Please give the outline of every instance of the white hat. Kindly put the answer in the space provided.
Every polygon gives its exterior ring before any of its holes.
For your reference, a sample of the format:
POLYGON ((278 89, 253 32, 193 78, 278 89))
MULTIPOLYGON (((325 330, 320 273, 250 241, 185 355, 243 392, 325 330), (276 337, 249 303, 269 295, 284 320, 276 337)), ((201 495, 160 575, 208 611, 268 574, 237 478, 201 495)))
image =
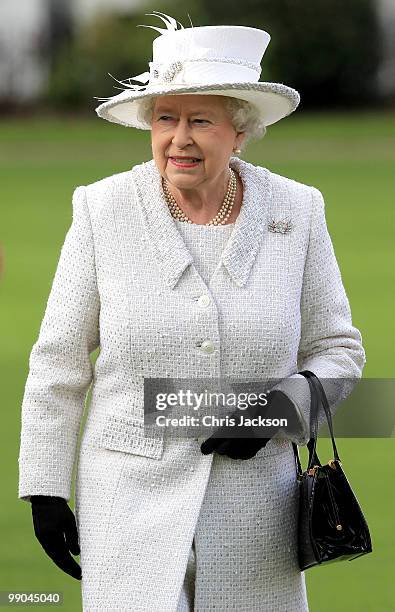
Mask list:
POLYGON ((141 26, 153 28, 161 33, 153 42, 153 61, 149 63, 150 71, 119 82, 122 86, 123 92, 109 98, 96 98, 105 101, 95 109, 98 116, 109 121, 130 127, 146 130, 152 129, 139 115, 140 100, 150 97, 174 94, 196 94, 229 96, 248 101, 257 109, 265 126, 270 125, 291 114, 297 107, 300 101, 299 93, 294 89, 283 84, 258 81, 261 73, 261 61, 271 38, 268 33, 260 29, 242 26, 209 26, 185 28, 177 29, 177 20, 156 11, 147 15, 164 15, 160 18, 165 22, 167 29, 150 26, 141 26), (131 79, 147 85, 130 84, 131 79))

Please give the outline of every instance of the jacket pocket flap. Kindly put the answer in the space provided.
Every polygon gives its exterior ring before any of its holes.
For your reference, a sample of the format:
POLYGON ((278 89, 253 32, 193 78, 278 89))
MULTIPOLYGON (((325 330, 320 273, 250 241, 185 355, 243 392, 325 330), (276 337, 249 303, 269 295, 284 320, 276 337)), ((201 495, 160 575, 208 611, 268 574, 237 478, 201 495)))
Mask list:
POLYGON ((99 445, 104 448, 160 459, 163 453, 163 433, 159 433, 153 432, 152 435, 145 435, 144 424, 135 419, 121 416, 107 415, 105 419, 105 423, 100 438, 99 445))

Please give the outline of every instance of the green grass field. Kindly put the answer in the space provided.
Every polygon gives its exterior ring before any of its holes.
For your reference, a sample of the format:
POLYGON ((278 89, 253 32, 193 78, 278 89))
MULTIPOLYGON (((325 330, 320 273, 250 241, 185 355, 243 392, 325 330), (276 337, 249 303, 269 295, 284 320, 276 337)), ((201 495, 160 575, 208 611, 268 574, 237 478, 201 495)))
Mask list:
MULTIPOLYGON (((64 237, 71 221, 71 195, 76 186, 89 183, 151 158, 150 134, 107 123, 93 117, 90 122, 76 118, 0 121, 1 223, 0 241, 4 254, 4 269, 0 284, 2 415, 2 502, 0 508, 2 554, 0 560, 0 590, 62 591, 64 595, 63 609, 68 612, 80 611, 80 584, 60 571, 45 555, 33 533, 30 505, 17 499, 20 410, 31 347, 36 339, 64 237)), ((261 143, 251 144, 242 159, 268 168, 272 171, 319 188, 325 196, 327 222, 352 310, 354 325, 360 329, 367 357, 363 378, 395 378, 394 330, 395 294, 394 238, 395 114, 324 114, 306 115, 300 112, 269 128, 261 143)), ((395 496, 391 483, 395 482, 395 439, 342 439, 338 439, 338 449, 346 472, 364 511, 371 530, 374 552, 356 560, 308 570, 306 576, 311 612, 389 612, 395 610, 395 587, 394 534, 395 496)), ((331 458, 329 440, 323 439, 319 445, 321 462, 331 458)), ((305 466, 306 453, 303 448, 300 454, 305 466)))

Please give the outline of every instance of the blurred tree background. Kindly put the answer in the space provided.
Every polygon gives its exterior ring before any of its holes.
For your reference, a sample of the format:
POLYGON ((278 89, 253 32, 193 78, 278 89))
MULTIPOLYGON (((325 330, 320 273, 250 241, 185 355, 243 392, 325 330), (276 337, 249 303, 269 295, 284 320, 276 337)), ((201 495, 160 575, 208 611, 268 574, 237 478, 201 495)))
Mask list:
MULTIPOLYGON (((303 108, 320 108, 363 107, 380 102, 375 80, 382 57, 382 38, 375 0, 275 0, 245 0, 241 3, 236 0, 228 0, 225 8, 222 2, 214 3, 210 0, 194 0, 185 11, 185 4, 177 1, 170 6, 157 6, 155 10, 170 14, 185 27, 195 26, 228 24, 243 25, 267 30, 272 38, 263 60, 260 80, 282 82, 294 87, 301 93, 303 108)), ((64 41, 53 60, 45 100, 52 108, 78 108, 89 113, 97 103, 93 96, 104 97, 120 93, 111 86, 118 86, 107 73, 121 80, 146 71, 152 58, 152 40, 160 33, 137 26, 142 23, 162 27, 164 22, 154 16, 142 18, 144 13, 153 10, 140 6, 134 15, 102 13, 76 30, 73 37, 64 41)))

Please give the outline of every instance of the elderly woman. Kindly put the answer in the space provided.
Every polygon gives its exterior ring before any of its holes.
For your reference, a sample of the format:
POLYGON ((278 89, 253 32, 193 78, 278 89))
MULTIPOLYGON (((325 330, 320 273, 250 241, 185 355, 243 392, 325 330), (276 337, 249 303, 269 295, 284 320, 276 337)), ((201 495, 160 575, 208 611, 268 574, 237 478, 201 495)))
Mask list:
POLYGON ((130 127, 151 130, 153 159, 128 170, 74 190, 72 223, 65 240, 37 342, 32 350, 22 410, 19 498, 31 502, 35 534, 54 563, 81 581, 84 611, 180 612, 221 610, 302 612, 308 610, 304 573, 299 570, 297 552, 298 489, 291 441, 302 446, 309 440, 309 386, 299 370, 312 370, 324 383, 332 411, 352 389, 343 379, 359 380, 366 360, 359 331, 354 326, 325 219, 324 202, 320 191, 237 158, 249 139, 264 136, 266 127, 294 112, 300 99, 296 91, 282 84, 259 82, 260 63, 271 36, 256 28, 231 26, 179 28, 172 17, 162 17, 168 27, 154 41, 150 72, 133 78, 146 86, 123 82, 123 91, 97 107, 99 117, 130 127), (144 379, 224 379, 277 381, 267 394, 269 408, 295 417, 285 436, 253 436, 223 435, 223 428, 193 436, 172 437, 162 428, 148 433, 145 426, 144 379), (91 400, 79 450, 77 444, 87 391, 92 383, 91 400), (73 466, 77 457, 75 518, 70 506, 73 466), (99 346, 101 350, 93 368, 89 354, 99 346), (81 555, 81 568, 70 554, 81 555))

